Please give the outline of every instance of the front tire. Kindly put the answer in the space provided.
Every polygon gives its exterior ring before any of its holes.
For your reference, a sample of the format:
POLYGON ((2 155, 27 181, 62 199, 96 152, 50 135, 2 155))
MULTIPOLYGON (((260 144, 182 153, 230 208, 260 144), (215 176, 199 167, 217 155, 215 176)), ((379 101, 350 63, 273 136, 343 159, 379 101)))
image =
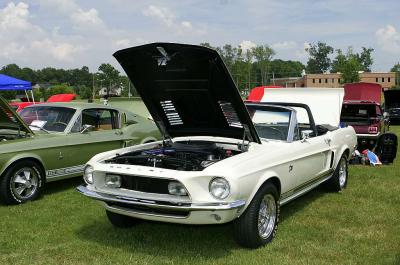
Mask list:
POLYGON ((0 197, 3 202, 8 205, 26 203, 24 202, 31 201, 37 199, 40 195, 42 190, 44 175, 40 167, 36 162, 28 160, 24 160, 15 163, 8 168, 3 175, 0 181, 0 197))
POLYGON ((261 187, 244 213, 239 218, 234 221, 234 233, 235 239, 239 245, 248 248, 257 248, 271 242, 275 236, 279 219, 280 208, 278 191, 272 183, 267 183, 261 187))
POLYGON ((108 218, 108 219, 113 226, 120 228, 128 228, 140 223, 140 220, 135 218, 119 214, 106 210, 106 214, 108 218))
POLYGON ((339 162, 332 176, 328 181, 327 179, 325 186, 329 191, 338 192, 339 192, 345 189, 347 185, 348 179, 348 162, 346 157, 347 156, 343 154, 339 161, 339 162))

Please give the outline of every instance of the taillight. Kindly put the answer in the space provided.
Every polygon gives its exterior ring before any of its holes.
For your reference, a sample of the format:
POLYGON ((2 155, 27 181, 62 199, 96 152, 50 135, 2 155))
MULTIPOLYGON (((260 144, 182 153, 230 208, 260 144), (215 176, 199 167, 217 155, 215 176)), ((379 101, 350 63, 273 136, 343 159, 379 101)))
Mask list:
POLYGON ((368 133, 374 133, 374 134, 378 133, 378 127, 376 126, 372 126, 368 127, 368 133))

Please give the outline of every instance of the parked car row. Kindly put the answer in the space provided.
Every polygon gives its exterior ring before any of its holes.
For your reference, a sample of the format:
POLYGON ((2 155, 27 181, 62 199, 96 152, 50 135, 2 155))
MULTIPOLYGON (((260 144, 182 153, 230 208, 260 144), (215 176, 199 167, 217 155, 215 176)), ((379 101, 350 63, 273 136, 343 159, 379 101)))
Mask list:
POLYGON ((274 89, 258 103, 250 102, 244 103, 225 65, 216 51, 200 46, 166 43, 154 43, 117 51, 114 55, 128 75, 149 111, 153 121, 117 108, 86 103, 46 103, 27 107, 18 115, 0 98, 0 197, 7 204, 21 203, 37 198, 46 182, 83 174, 85 184, 77 188, 83 195, 102 202, 110 222, 117 227, 127 227, 137 224, 141 219, 183 224, 218 224, 233 222, 233 236, 242 247, 256 248, 271 242, 276 234, 281 206, 293 200, 321 184, 331 191, 339 192, 346 188, 348 177, 348 161, 357 145, 356 133, 352 127, 339 123, 344 94, 343 88, 325 89, 274 89))

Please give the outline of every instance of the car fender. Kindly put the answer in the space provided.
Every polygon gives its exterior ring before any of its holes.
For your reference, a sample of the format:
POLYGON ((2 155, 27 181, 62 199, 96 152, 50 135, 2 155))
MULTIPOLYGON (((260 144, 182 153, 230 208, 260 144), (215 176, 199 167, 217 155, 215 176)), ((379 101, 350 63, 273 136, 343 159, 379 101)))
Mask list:
MULTIPOLYGON (((271 169, 269 169, 259 177, 256 184, 248 195, 244 194, 241 195, 246 197, 246 203, 242 210, 242 214, 245 211, 253 199, 256 194, 263 184, 272 179, 277 180, 279 181, 279 185, 281 185, 281 180, 278 173, 275 171, 271 169)), ((280 193, 280 191, 281 187, 277 187, 278 192, 280 193)))
POLYGON ((21 154, 17 154, 9 159, 7 161, 0 169, 0 176, 4 173, 9 166, 15 162, 24 159, 32 159, 36 160, 40 163, 43 168, 44 172, 46 172, 46 166, 44 162, 41 157, 36 154, 32 153, 19 153, 21 154))

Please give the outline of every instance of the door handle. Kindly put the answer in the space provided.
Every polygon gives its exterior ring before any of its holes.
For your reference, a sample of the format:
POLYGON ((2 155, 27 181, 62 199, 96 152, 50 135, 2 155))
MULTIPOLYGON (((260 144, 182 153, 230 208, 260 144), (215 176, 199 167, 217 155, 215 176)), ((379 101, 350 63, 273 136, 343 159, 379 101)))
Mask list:
POLYGON ((115 134, 118 135, 122 135, 124 133, 121 131, 115 131, 115 134))

